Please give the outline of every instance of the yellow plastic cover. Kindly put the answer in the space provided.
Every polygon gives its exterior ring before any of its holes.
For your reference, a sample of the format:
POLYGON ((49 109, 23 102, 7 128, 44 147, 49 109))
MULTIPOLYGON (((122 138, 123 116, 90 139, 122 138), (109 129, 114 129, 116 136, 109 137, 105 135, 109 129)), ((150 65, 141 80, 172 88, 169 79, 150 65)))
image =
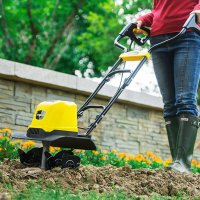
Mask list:
POLYGON ((150 58, 150 54, 148 52, 144 52, 136 53, 133 51, 129 51, 131 52, 122 53, 119 57, 123 59, 123 61, 139 61, 143 59, 145 57, 147 57, 148 60, 150 58))
POLYGON ((60 130, 72 132, 78 132, 77 123, 77 106, 75 103, 66 101, 57 101, 49 102, 45 101, 45 102, 40 103, 36 108, 31 124, 28 128, 40 128, 47 132, 50 132, 54 130, 60 130))

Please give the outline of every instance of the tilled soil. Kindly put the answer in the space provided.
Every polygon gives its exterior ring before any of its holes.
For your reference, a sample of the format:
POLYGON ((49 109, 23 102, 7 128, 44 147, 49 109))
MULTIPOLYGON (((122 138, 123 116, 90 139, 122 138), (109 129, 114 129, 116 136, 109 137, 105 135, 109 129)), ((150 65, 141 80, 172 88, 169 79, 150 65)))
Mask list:
POLYGON ((6 161, 0 165, 0 192, 7 192, 3 185, 5 183, 11 183, 14 188, 18 191, 23 191, 26 187, 29 181, 32 180, 32 182, 39 183, 43 185, 56 185, 58 184, 62 187, 70 189, 72 191, 89 191, 94 190, 100 193, 104 192, 123 191, 130 195, 134 194, 140 196, 151 196, 152 193, 157 193, 164 196, 175 196, 181 192, 189 197, 196 197, 200 199, 200 174, 186 174, 176 173, 170 170, 156 169, 158 170, 137 169, 133 169, 129 166, 118 168, 110 165, 103 167, 85 166, 81 166, 77 169, 65 169, 57 168, 47 171, 43 171, 39 168, 28 168, 24 166, 17 160, 6 161))

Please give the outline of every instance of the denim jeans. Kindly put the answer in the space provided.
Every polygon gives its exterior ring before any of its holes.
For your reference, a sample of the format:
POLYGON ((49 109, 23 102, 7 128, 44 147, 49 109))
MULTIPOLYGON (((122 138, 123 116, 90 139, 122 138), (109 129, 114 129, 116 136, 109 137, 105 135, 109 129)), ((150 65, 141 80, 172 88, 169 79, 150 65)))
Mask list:
MULTIPOLYGON (((178 115, 182 113, 189 113, 195 116, 199 115, 196 98, 197 92, 200 73, 200 36, 193 32, 186 32, 183 36, 173 43, 160 48, 156 49, 152 52, 152 58, 153 62, 154 70, 160 90, 162 97, 164 105, 164 111, 163 113, 164 117, 169 117, 178 115)), ((168 39, 176 35, 177 34, 165 34, 167 35, 162 35, 151 37, 150 41, 152 46, 158 43, 168 39)))

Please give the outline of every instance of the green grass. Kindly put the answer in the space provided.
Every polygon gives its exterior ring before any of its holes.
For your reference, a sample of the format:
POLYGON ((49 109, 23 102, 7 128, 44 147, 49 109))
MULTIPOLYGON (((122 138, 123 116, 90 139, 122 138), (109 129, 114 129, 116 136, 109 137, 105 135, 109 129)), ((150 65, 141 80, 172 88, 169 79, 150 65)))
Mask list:
MULTIPOLYGON (((15 200, 62 200, 100 200, 98 199, 105 200, 109 199, 111 200, 113 199, 122 200, 126 199, 126 194, 122 193, 116 193, 118 194, 112 193, 106 193, 100 194, 96 192, 92 191, 93 192, 82 192, 74 193, 74 194, 68 190, 61 188, 57 186, 54 189, 52 186, 44 189, 40 185, 36 186, 34 186, 32 185, 22 192, 20 193, 13 192, 12 199, 15 200)), ((129 198, 132 199, 136 199, 134 196, 133 198, 129 198)))
MULTIPOLYGON (((129 196, 128 196, 123 192, 122 191, 107 193, 101 193, 101 194, 94 191, 84 192, 78 192, 73 194, 72 192, 57 185, 57 186, 52 185, 47 187, 43 187, 43 186, 39 184, 37 185, 30 182, 25 190, 21 192, 16 191, 10 186, 12 185, 7 185, 7 189, 9 189, 11 195, 11 199, 14 200, 138 200, 147 199, 144 197, 136 197, 135 195, 129 196)), ((175 197, 161 196, 157 194, 153 194, 151 198, 147 198, 150 200, 174 200, 191 199, 191 198, 183 196, 181 194, 175 197)))

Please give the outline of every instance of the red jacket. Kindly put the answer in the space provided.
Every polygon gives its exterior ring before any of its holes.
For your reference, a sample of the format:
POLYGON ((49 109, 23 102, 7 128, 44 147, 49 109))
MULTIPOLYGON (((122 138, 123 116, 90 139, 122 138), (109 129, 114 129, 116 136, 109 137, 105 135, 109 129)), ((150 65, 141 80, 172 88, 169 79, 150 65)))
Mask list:
POLYGON ((180 32, 181 29, 184 23, 189 16, 190 13, 194 10, 200 10, 200 0, 153 0, 154 3, 152 12, 145 15, 139 18, 138 20, 140 20, 144 23, 142 25, 146 26, 151 27, 151 36, 155 36, 157 35, 171 33, 180 32))

